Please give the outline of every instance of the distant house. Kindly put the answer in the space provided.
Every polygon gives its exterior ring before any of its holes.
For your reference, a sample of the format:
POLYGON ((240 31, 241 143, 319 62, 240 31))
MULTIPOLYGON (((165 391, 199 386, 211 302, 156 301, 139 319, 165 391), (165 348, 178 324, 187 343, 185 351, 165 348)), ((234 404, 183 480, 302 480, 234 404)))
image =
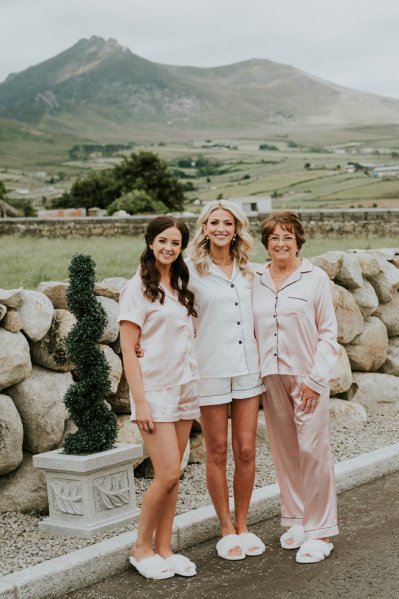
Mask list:
POLYGON ((271 211, 272 209, 272 198, 269 196, 244 196, 240 197, 236 197, 228 198, 228 200, 237 204, 240 206, 247 216, 251 216, 271 211))
POLYGON ((384 177, 395 178, 399 177, 399 165, 389 165, 385 166, 381 166, 375 167, 372 171, 372 176, 375 177, 384 177))

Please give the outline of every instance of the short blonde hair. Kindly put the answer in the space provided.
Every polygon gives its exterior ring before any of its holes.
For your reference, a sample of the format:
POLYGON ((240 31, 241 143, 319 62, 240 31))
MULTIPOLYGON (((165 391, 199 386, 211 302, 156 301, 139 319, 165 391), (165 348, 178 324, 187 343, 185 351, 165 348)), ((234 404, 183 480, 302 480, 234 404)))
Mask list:
POLYGON ((198 218, 196 231, 193 239, 188 248, 188 254, 199 274, 204 275, 209 274, 209 265, 212 261, 210 253, 210 246, 209 239, 203 229, 204 224, 206 224, 212 212, 218 209, 222 209, 229 212, 234 216, 236 240, 230 245, 230 254, 235 259, 240 270, 245 274, 249 274, 248 262, 253 246, 253 241, 252 237, 249 233, 249 222, 245 214, 242 210, 236 203, 226 200, 217 200, 208 203, 204 207, 198 218))

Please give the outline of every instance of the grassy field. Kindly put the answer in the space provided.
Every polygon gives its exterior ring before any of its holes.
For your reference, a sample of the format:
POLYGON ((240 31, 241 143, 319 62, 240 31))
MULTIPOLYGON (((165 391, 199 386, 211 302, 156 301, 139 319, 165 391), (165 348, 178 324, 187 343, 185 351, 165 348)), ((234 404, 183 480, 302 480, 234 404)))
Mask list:
MULTIPOLYGON (((141 239, 134 239, 127 237, 120 237, 112 239, 103 238, 77 239, 39 239, 4 236, 0 238, 0 288, 7 289, 22 287, 29 289, 35 289, 41 281, 62 281, 68 278, 68 265, 73 254, 78 253, 90 254, 96 262, 97 281, 107 277, 131 277, 135 272, 144 243, 141 239)), ((374 239, 370 240, 351 238, 338 240, 331 239, 311 239, 302 248, 301 255, 312 256, 332 250, 341 250, 359 248, 398 247, 398 241, 394 239, 374 239)), ((256 262, 264 262, 266 254, 260 242, 256 241, 252 259, 256 262)))

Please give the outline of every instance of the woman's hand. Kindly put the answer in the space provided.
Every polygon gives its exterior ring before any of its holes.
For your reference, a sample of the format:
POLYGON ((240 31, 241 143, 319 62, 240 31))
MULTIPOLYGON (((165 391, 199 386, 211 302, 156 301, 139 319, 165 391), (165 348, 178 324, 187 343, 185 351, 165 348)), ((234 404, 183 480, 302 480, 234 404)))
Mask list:
POLYGON ((151 410, 149 405, 145 400, 139 404, 135 404, 136 418, 137 425, 141 433, 142 432, 146 432, 151 433, 155 431, 155 427, 152 419, 152 415, 151 410))
POLYGON ((139 344, 137 344, 135 349, 136 357, 138 358, 142 358, 144 355, 144 351, 139 344))
POLYGON ((319 402, 320 394, 319 394, 304 384, 303 383, 300 394, 302 398, 302 402, 299 408, 307 414, 314 412, 319 402))

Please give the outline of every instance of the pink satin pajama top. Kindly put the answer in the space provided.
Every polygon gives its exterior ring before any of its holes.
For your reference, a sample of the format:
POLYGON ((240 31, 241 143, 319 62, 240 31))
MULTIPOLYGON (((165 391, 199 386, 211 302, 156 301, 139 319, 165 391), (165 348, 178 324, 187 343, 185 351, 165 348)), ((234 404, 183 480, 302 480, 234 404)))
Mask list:
POLYGON ((284 374, 304 377, 304 383, 319 394, 327 388, 332 377, 339 349, 337 341, 337 326, 332 297, 332 289, 330 279, 324 271, 304 258, 297 270, 289 277, 277 292, 269 271, 269 264, 255 270, 254 276, 252 301, 255 325, 255 332, 259 348, 261 372, 262 377, 273 374, 284 374))

